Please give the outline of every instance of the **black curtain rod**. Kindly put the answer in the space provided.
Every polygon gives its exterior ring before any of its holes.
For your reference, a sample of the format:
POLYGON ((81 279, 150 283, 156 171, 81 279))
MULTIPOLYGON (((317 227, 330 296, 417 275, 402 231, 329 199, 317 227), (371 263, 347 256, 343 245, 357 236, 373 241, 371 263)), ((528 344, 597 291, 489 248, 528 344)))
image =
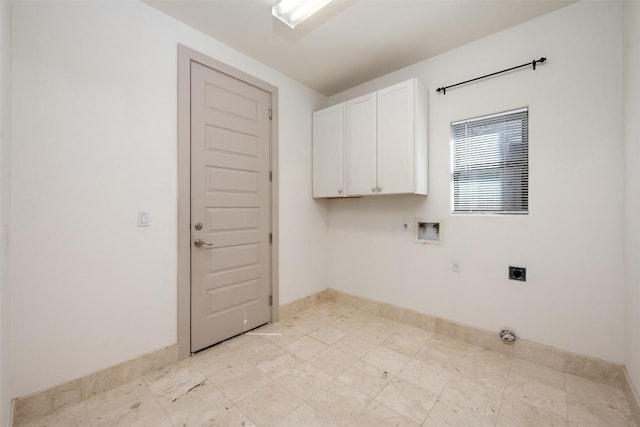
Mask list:
POLYGON ((535 71, 537 63, 543 63, 548 59, 545 57, 541 57, 540 59, 520 65, 503 70, 489 74, 462 82, 447 86, 438 88, 436 92, 442 92, 445 96, 447 89, 465 84, 493 76, 511 71, 525 67, 531 66, 535 71))

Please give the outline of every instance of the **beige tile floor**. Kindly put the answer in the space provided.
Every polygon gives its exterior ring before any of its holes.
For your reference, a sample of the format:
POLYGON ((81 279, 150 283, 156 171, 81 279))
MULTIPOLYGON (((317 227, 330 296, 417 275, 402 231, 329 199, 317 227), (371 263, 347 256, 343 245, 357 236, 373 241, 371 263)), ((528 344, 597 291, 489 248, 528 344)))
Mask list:
POLYGON ((295 316, 235 338, 199 353, 190 359, 63 409, 27 426, 101 426, 189 427, 194 426, 474 426, 585 426, 635 426, 622 390, 533 364, 333 303, 324 303, 295 316))

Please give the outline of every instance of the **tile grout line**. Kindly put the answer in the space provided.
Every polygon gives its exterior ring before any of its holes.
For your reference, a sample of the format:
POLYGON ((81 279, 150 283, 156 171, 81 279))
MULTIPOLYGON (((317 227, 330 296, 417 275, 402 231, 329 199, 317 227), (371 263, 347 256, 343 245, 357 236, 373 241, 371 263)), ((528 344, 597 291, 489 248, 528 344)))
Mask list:
MULTIPOLYGON (((420 424, 422 426, 428 419, 435 407, 440 401, 442 399, 442 395, 444 391, 448 385, 451 380, 451 378, 449 378, 438 395, 436 396, 436 400, 432 406, 429 410, 426 416, 420 424)), ((414 355, 421 351, 421 350, 427 346, 426 342, 414 355)), ((416 360, 418 359, 413 359, 416 360)))
MULTIPOLYGON (((322 418, 319 414, 319 410, 317 409, 308 402, 309 399, 315 395, 318 391, 319 390, 314 390, 313 394, 312 394, 308 397, 304 399, 300 399, 302 400, 302 404, 298 406, 292 413, 299 408, 303 404, 305 404, 311 408, 313 409, 314 413, 318 416, 322 418)), ((331 378, 327 384, 336 379, 338 379, 337 378, 323 370, 319 369, 321 371, 326 374, 330 376, 331 378)), ((310 358, 306 360, 302 359, 304 361, 301 363, 309 363, 313 368, 314 366, 308 361, 312 358, 310 358)), ((296 330, 298 332, 302 333, 302 336, 307 336, 310 332, 305 334, 298 330, 292 327, 292 329, 296 330)))
POLYGON ((565 372, 562 376, 563 380, 563 386, 565 393, 565 417, 568 424, 571 420, 569 418, 569 410, 568 395, 569 393, 567 389, 567 377, 565 372))
POLYGON ((155 395, 151 389, 151 387, 149 381, 144 377, 146 376, 142 376, 141 378, 146 385, 151 395, 152 396, 159 407, 162 413, 172 426, 176 427, 173 421, 166 412, 163 406, 160 402, 158 396, 155 395))
MULTIPOLYGON (((377 399, 384 389, 398 375, 392 374, 392 378, 377 392, 375 396, 370 396, 364 393, 339 379, 339 376, 355 365, 356 363, 361 362, 373 367, 376 368, 363 358, 374 350, 372 350, 361 356, 357 356, 356 360, 342 371, 338 376, 333 376, 331 373, 332 380, 338 381, 346 386, 363 395, 368 399, 367 404, 360 411, 364 410, 367 406, 374 402, 378 403, 388 408, 385 404, 377 399)), ((381 346, 381 344, 377 344, 370 341, 365 338, 360 337, 344 330, 337 328, 335 328, 346 334, 345 336, 353 336, 364 340, 376 346, 381 346)), ((347 354, 333 347, 334 344, 340 341, 343 337, 332 344, 330 344, 328 348, 332 348, 336 351, 347 354)), ((391 408, 390 409, 401 416, 406 417, 391 408)), ((320 328, 317 328, 307 334, 308 335, 320 328)), ((304 402, 308 405, 313 408, 308 402, 304 402)), ((317 411, 315 407, 313 411, 317 411)), ((327 373, 324 369, 323 372, 327 373)), ((319 355, 322 351, 318 353, 319 355)))
POLYGON ((505 401, 505 396, 509 382, 509 378, 510 378, 512 374, 511 369, 512 371, 511 367, 509 367, 508 372, 506 383, 504 388, 503 389, 501 398, 500 402, 496 415, 495 419, 494 426, 497 426, 499 421, 501 412, 505 401))
MULTIPOLYGON (((251 418, 249 415, 245 414, 231 398, 224 393, 224 391, 219 388, 218 385, 210 380, 209 376, 205 375, 203 371, 198 367, 194 365, 192 360, 189 360, 189 365, 200 373, 212 387, 213 387, 229 402, 228 405, 229 408, 234 408, 241 414, 245 417, 249 419, 252 423, 258 425, 251 418)), ((268 385, 271 383, 269 383, 260 388, 249 395, 242 399, 238 403, 242 401, 268 385)), ((235 352, 232 349, 225 347, 226 348, 233 353, 235 352)), ((183 427, 181 426, 176 426, 174 423, 174 427, 183 427)), ((244 335, 243 333, 237 337, 244 335)), ((173 425, 173 422, 170 418, 170 420, 173 425)), ((207 420, 208 422, 212 420, 207 420)))

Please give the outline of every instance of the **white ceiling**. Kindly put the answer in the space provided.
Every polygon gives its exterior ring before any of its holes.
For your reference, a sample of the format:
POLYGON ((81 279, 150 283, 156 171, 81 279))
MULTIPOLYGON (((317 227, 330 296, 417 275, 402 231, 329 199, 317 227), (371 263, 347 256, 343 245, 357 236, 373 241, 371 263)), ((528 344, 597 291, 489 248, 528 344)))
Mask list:
POLYGON ((271 16, 271 7, 276 0, 143 0, 149 5, 278 70, 326 95, 331 95, 374 78, 555 10, 573 2, 555 0, 336 0, 293 30, 271 16))

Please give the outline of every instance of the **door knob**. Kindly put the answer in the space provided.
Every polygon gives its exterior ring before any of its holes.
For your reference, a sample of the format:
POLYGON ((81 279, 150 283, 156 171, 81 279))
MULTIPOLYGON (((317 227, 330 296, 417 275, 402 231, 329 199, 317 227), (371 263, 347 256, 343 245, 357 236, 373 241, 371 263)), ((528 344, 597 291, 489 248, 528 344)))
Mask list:
POLYGON ((200 222, 199 222, 195 224, 194 228, 197 230, 202 230, 203 226, 204 225, 200 222))
POLYGON ((196 239, 194 242, 194 246, 198 248, 203 247, 203 246, 210 247, 215 246, 213 245, 215 244, 206 242, 201 239, 196 239))

